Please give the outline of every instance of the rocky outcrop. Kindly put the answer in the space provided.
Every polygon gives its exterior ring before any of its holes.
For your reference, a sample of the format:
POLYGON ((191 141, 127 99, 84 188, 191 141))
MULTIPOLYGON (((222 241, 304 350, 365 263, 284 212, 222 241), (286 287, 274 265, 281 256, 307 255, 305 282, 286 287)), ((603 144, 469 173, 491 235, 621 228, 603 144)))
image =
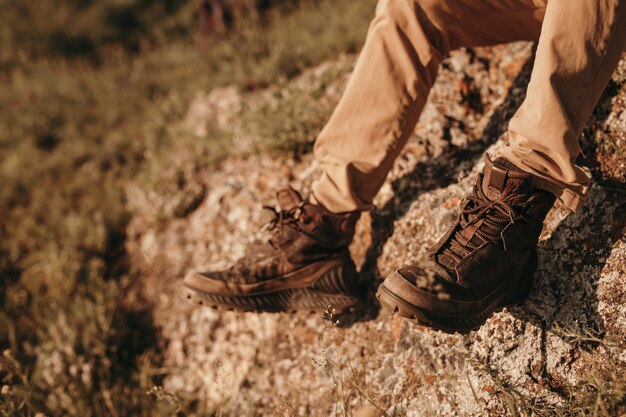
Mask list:
MULTIPOLYGON (((219 410, 225 415, 289 415, 308 416, 371 415, 513 415, 513 408, 528 414, 571 410, 602 395, 608 407, 621 399, 615 389, 626 390, 626 189, 626 64, 623 60, 581 140, 596 181, 581 212, 569 213, 560 205, 550 212, 539 248, 540 264, 529 300, 523 305, 494 314, 482 328, 465 336, 449 335, 425 329, 412 322, 380 311, 372 295, 368 310, 341 317, 314 315, 249 314, 217 311, 188 304, 181 283, 187 269, 225 267, 242 255, 246 244, 256 236, 261 220, 260 204, 272 202, 275 189, 288 183, 306 191, 315 175, 315 163, 308 153, 297 161, 265 155, 226 159, 214 170, 202 172, 192 190, 180 189, 181 194, 197 192, 201 200, 182 215, 160 216, 169 200, 135 186, 128 189, 129 206, 136 215, 129 228, 127 250, 141 283, 138 292, 153 305, 155 322, 161 328, 166 373, 163 390, 200 401, 208 410, 219 410)), ((446 61, 415 132, 376 199, 374 210, 360 220, 352 254, 360 268, 363 284, 373 290, 385 275, 426 251, 455 220, 461 198, 467 194, 481 166, 481 154, 501 146, 507 122, 523 98, 532 60, 531 45, 520 43, 502 47, 456 52, 446 61)), ((190 129, 198 129, 218 111, 242 112, 241 100, 263 100, 258 96, 241 98, 235 90, 206 95, 190 114, 190 129)), ((331 109, 347 77, 340 76, 326 88, 322 101, 331 109)), ((238 120, 221 113, 217 120, 238 120)), ((241 138, 241 143, 254 143, 254 138, 241 138)))

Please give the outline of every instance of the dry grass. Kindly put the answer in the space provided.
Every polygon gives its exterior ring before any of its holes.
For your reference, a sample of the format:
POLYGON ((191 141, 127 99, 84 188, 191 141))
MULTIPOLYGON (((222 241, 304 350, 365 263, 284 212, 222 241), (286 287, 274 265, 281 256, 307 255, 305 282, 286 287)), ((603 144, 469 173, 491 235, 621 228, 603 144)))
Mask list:
MULTIPOLYGON (((98 59, 65 58, 54 52, 36 51, 0 68, 2 120, 0 124, 0 230, 4 238, 0 243, 0 351, 6 352, 0 360, 0 405, 3 415, 35 416, 38 412, 50 416, 217 415, 219 410, 206 410, 194 400, 175 397, 158 389, 163 379, 160 332, 152 322, 150 306, 140 300, 129 300, 136 277, 129 267, 124 250, 126 226, 131 214, 127 212, 124 189, 127 183, 142 178, 145 189, 178 187, 189 178, 175 170, 171 176, 156 176, 172 151, 183 148, 195 150, 195 166, 208 167, 229 153, 229 132, 212 131, 211 138, 198 138, 182 134, 181 123, 196 92, 231 83, 243 90, 286 80, 309 66, 348 51, 354 51, 362 41, 374 2, 326 1, 305 3, 285 14, 276 13, 270 24, 255 19, 201 53, 190 37, 171 37, 139 54, 111 45, 97 52, 98 59)), ((262 149, 286 148, 284 134, 279 142, 262 149)))

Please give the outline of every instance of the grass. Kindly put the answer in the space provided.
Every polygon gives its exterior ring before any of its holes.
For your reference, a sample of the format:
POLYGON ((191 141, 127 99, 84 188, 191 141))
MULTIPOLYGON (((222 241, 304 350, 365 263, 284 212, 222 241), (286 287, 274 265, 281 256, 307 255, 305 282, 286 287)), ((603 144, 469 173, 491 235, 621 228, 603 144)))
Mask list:
POLYGON ((286 153, 296 158, 300 155, 310 151, 316 136, 330 116, 332 108, 326 103, 322 99, 327 88, 350 69, 349 63, 341 62, 321 69, 297 83, 278 82, 271 98, 261 100, 254 106, 248 108, 244 107, 241 112, 242 126, 246 134, 255 139, 254 148, 256 152, 265 153, 286 153))
POLYGON ((514 416, 547 416, 569 417, 586 416, 601 417, 622 416, 626 411, 626 380, 623 375, 619 375, 615 373, 609 373, 601 377, 596 376, 597 369, 592 369, 588 377, 573 387, 561 404, 548 404, 525 395, 515 388, 501 382, 496 388, 495 394, 500 396, 506 406, 507 414, 514 416))
MULTIPOLYGON (((126 299, 136 282, 124 254, 125 227, 131 215, 126 208, 124 185, 143 177, 143 187, 177 187, 183 171, 159 176, 174 150, 192 149, 199 167, 211 166, 230 152, 230 133, 212 130, 206 137, 187 136, 181 126, 189 104, 197 92, 232 83, 244 91, 282 82, 300 73, 303 69, 341 53, 353 51, 361 44, 374 2, 324 1, 308 2, 287 14, 278 14, 269 25, 253 19, 203 53, 195 47, 192 38, 179 37, 136 55, 111 45, 98 52, 98 61, 41 54, 12 62, 0 71, 2 119, 0 126, 0 230, 3 237, 0 248, 0 416, 33 416, 40 412, 48 416, 216 415, 220 410, 205 410, 192 399, 177 398, 158 389, 166 371, 160 369, 162 340, 152 322, 149 304, 126 299)), ((299 132, 269 127, 261 133, 266 140, 258 150, 291 150, 290 135, 311 138, 325 116, 320 113, 299 132)), ((315 106, 314 99, 279 101, 286 118, 302 114, 302 106, 315 106)))

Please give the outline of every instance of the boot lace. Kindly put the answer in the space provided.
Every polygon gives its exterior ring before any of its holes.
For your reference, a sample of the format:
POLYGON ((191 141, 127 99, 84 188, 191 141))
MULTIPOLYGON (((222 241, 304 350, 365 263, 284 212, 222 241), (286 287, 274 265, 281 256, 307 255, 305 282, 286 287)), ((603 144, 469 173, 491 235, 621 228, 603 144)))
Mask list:
POLYGON ((501 232, 508 224, 521 220, 527 222, 531 220, 526 211, 536 200, 534 195, 523 203, 515 202, 515 194, 491 201, 484 194, 480 189, 477 194, 471 195, 463 200, 460 222, 461 229, 455 232, 442 252, 454 261, 455 265, 485 242, 490 241, 496 243, 502 241, 501 232), (477 224, 476 229, 469 240, 461 233, 468 228, 477 224))
POLYGON ((275 231, 278 229, 278 233, 282 233, 285 225, 287 225, 298 230, 302 231, 300 224, 301 220, 306 222, 306 219, 302 216, 304 212, 304 202, 301 202, 294 208, 287 210, 282 209, 280 206, 275 206, 264 205, 263 208, 272 212, 273 218, 262 227, 260 231, 275 231))
MULTIPOLYGON (((302 215, 304 211, 304 203, 300 203, 299 205, 289 210, 285 210, 278 206, 275 207, 264 204, 263 208, 271 211, 274 217, 261 227, 261 232, 270 232, 271 236, 266 242, 275 250, 280 250, 280 245, 276 236, 282 234, 284 227, 287 225, 301 232, 301 221, 306 223, 306 219, 302 215)), ((250 260, 259 257, 263 257, 266 253, 256 245, 257 250, 251 252, 230 266, 230 271, 237 271, 243 275, 256 276, 259 271, 254 267, 250 267, 255 263, 250 260)))

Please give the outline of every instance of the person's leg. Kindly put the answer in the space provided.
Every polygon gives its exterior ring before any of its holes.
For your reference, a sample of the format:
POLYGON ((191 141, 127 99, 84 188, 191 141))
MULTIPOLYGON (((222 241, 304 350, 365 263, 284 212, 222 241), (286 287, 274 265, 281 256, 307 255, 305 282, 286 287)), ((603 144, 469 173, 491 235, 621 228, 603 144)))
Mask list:
POLYGON ((320 134, 315 145, 315 154, 322 168, 322 176, 313 186, 311 200, 336 213, 368 209, 392 165, 414 128, 438 71, 439 64, 449 51, 464 46, 483 46, 519 40, 538 40, 546 0, 494 0, 490 1, 456 0, 381 0, 353 74, 343 95, 330 120, 320 134))
POLYGON ((498 153, 517 166, 537 176, 536 185, 554 193, 571 209, 575 210, 580 206, 589 185, 589 175, 574 163, 581 152, 578 139, 626 47, 626 2, 619 0, 550 0, 547 9, 526 99, 509 124, 510 145, 498 153))
POLYGON ((387 277, 376 293, 381 303, 407 317, 414 317, 423 324, 449 331, 469 331, 478 327, 497 309, 523 301, 530 291, 533 275, 537 267, 537 245, 545 217, 558 196, 573 210, 579 206, 588 182, 584 172, 573 164, 580 151, 577 140, 625 48, 626 0, 550 0, 547 6, 536 58, 526 100, 509 126, 511 145, 501 150, 494 161, 485 155, 485 168, 478 177, 472 193, 463 201, 458 221, 429 252, 426 260, 419 260, 387 277))

